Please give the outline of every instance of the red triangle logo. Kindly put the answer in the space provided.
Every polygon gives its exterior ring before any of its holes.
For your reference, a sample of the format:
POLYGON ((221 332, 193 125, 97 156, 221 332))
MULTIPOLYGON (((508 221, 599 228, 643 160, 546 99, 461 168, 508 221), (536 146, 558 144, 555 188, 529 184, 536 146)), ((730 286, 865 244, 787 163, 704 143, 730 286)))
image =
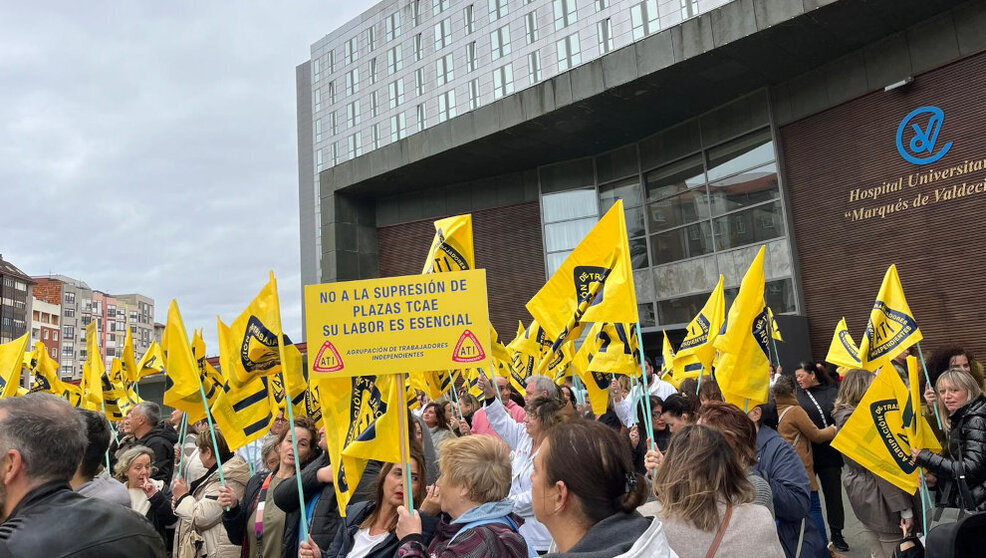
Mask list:
POLYGON ((341 371, 344 367, 343 361, 338 351, 330 341, 326 340, 322 345, 317 355, 312 367, 314 372, 324 373, 328 373, 341 371))
POLYGON ((467 329, 461 335, 455 347, 452 357, 453 361, 459 363, 467 363, 480 362, 486 358, 486 354, 479 340, 474 333, 467 329))

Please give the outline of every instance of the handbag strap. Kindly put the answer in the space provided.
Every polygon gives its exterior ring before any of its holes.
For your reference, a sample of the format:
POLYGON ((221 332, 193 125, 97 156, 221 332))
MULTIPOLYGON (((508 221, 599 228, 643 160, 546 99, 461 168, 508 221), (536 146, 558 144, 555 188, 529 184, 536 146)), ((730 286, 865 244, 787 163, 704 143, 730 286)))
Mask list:
POLYGON ((711 545, 706 555, 706 558, 712 558, 714 557, 723 538, 731 517, 732 509, 731 503, 727 505, 723 520, 718 529, 716 536, 711 545))

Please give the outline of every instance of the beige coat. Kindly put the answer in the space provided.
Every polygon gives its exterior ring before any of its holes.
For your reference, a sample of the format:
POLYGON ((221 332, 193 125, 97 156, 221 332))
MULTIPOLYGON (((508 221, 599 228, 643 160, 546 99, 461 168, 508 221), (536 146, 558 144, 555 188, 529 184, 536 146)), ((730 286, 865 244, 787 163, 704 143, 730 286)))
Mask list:
MULTIPOLYGON (((175 536, 174 558, 240 558, 241 548, 231 543, 222 522, 223 510, 216 501, 221 483, 218 471, 214 471, 188 496, 183 498, 173 510, 179 521, 175 536)), ((242 498, 245 486, 250 477, 248 465, 240 456, 235 456, 222 466, 227 487, 232 488, 236 494, 238 499, 242 498)))
MULTIPOLYGON (((779 540, 774 520, 769 510, 762 505, 747 503, 734 506, 730 520, 715 556, 724 558, 728 557, 785 558, 784 552, 779 540)), ((677 517, 662 517, 662 505, 656 500, 641 506, 638 510, 643 516, 655 516, 661 520, 672 550, 681 558, 705 558, 718 530, 703 531, 690 522, 677 517)), ((725 503, 718 503, 721 518, 725 512, 725 503)))
POLYGON ((794 447, 804 465, 810 481, 811 491, 815 492, 819 490, 814 470, 814 463, 811 443, 818 444, 833 440, 836 432, 835 428, 818 429, 795 397, 778 397, 776 401, 777 414, 780 418, 777 430, 778 434, 794 447))

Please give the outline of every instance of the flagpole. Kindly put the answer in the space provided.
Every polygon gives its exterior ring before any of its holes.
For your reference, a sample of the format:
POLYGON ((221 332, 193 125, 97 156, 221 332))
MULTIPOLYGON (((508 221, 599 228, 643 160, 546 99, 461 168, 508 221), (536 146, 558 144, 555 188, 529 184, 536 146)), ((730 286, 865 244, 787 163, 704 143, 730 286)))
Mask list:
POLYGON ((288 384, 286 376, 286 360, 284 350, 283 327, 281 321, 279 300, 276 279, 272 270, 270 270, 270 279, 274 287, 273 291, 276 303, 277 329, 277 340, 278 350, 281 367, 281 374, 285 395, 284 399, 286 404, 293 451, 294 455, 295 473, 299 503, 301 535, 301 541, 307 541, 309 537, 307 512, 304 497, 301 475, 301 467, 296 434, 293 409, 293 401, 288 390, 288 384))
MULTIPOLYGON (((935 387, 932 385, 921 347, 920 342, 916 343, 918 351, 919 358, 921 362, 927 384, 934 392, 935 387)), ((937 403, 930 406, 934 409, 934 411, 939 429, 941 432, 943 429, 943 425, 937 403)), ((936 397, 937 399, 937 392, 936 397)))
POLYGON ((183 413, 179 429, 179 439, 181 446, 179 467, 178 476, 183 477, 185 457, 184 446, 187 433, 187 427, 188 415, 187 413, 183 413))
POLYGON ((701 385, 704 374, 704 364, 703 364, 700 369, 700 376, 699 374, 696 390, 696 396, 698 395, 701 385))
MULTIPOLYGON (((105 454, 106 468, 107 474, 112 474, 110 465, 109 448, 108 446, 105 454)), ((105 399, 102 399, 102 411, 104 415, 107 419, 107 421, 110 425, 112 431, 112 424, 106 416, 106 412, 105 399)))
POLYGON ((923 469, 919 467, 920 485, 921 504, 922 508, 921 512, 923 525, 923 533, 927 536, 928 530, 927 510, 932 506, 929 505, 930 495, 928 491, 925 475, 923 469))
POLYGON ((404 396, 406 392, 405 385, 405 373, 402 372, 397 374, 398 384, 398 390, 401 395, 400 400, 403 402, 398 416, 400 435, 400 444, 401 458, 403 463, 404 499, 404 505, 410 514, 414 515, 414 504, 412 474, 410 464, 410 451, 408 435, 408 427, 407 420, 408 410, 404 396))
MULTIPOLYGON (((653 437, 652 408, 651 410, 649 387, 647 384, 646 371, 646 359, 640 321, 638 320, 636 324, 641 371, 641 378, 643 383, 642 390, 642 397, 644 401, 645 414, 644 412, 645 425, 647 428, 646 439, 651 439, 651 450, 655 449, 656 446, 653 437)), ((634 413, 637 410, 633 409, 634 413)))
MULTIPOLYGON (((200 375, 199 378, 199 390, 202 401, 206 411, 206 416, 210 431, 213 449, 221 484, 225 489, 226 485, 221 458, 219 452, 216 433, 207 399, 205 394, 200 375)), ((298 462, 297 451, 295 454, 295 461, 298 462)), ((184 455, 184 447, 182 447, 182 455, 184 455)), ((186 414, 186 424, 187 422, 187 412, 186 414)), ((184 439, 181 444, 184 445, 184 439)))

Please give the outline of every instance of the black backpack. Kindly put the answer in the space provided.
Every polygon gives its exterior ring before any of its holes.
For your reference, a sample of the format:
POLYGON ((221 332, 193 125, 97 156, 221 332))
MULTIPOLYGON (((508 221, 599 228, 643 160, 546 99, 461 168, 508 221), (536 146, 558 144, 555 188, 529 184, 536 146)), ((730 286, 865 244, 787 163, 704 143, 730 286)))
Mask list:
POLYGON ((926 538, 926 550, 925 557, 930 558, 956 558, 981 556, 986 545, 986 513, 981 512, 968 515, 953 523, 942 524, 931 529, 926 538))

